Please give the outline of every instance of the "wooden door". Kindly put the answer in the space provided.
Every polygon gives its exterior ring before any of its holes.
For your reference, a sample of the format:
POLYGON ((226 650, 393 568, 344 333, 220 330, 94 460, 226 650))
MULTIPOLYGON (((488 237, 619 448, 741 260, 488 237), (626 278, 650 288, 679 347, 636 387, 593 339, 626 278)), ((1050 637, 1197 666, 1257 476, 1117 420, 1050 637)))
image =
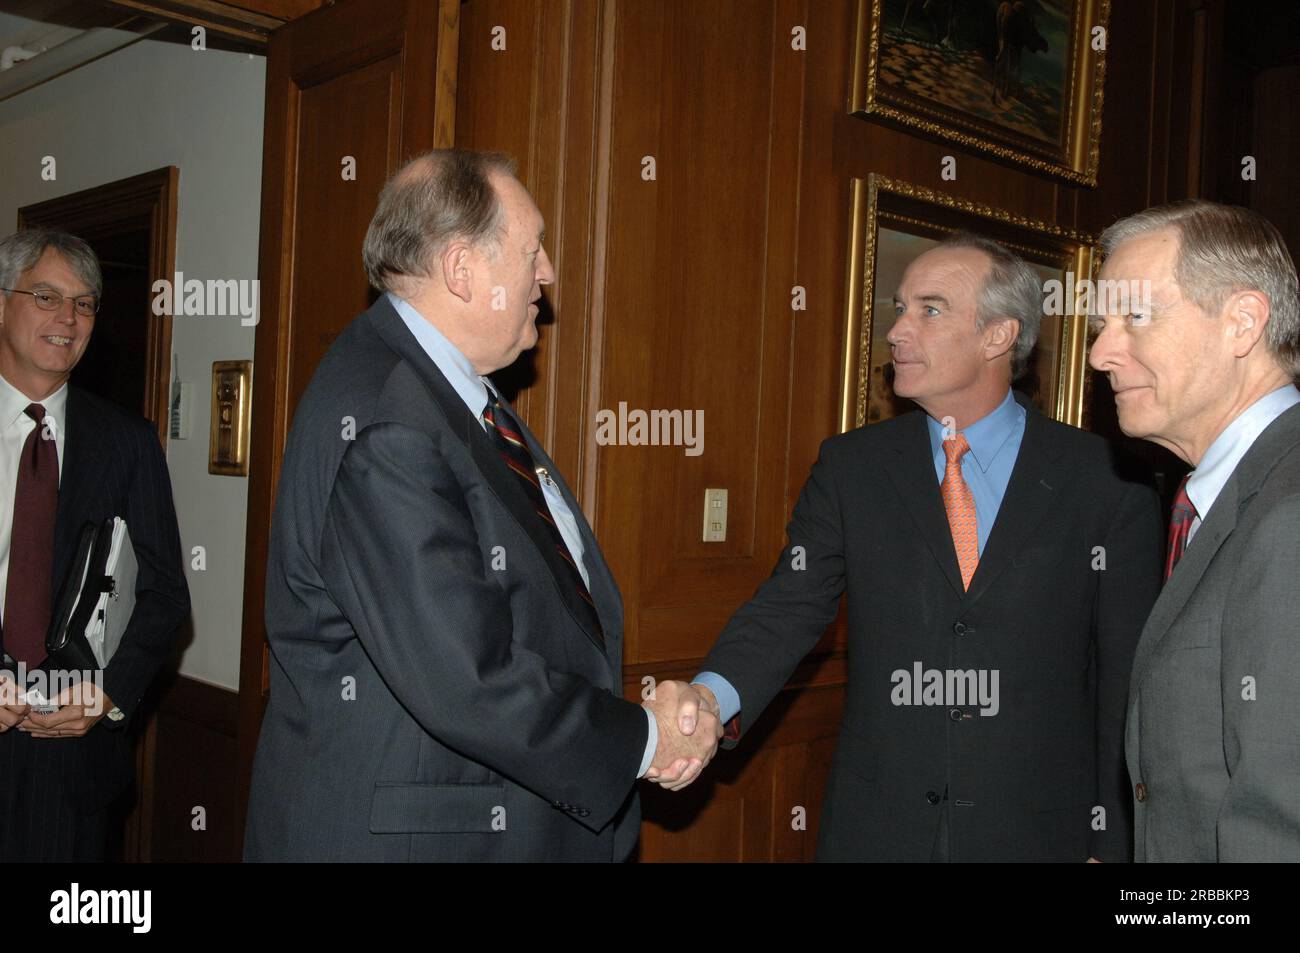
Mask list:
POLYGON ((272 34, 268 49, 259 272, 262 309, 255 342, 254 387, 240 682, 240 813, 245 808, 257 738, 268 690, 264 611, 266 557, 274 498, 286 435, 298 400, 330 343, 373 299, 362 267, 361 245, 383 181, 405 159, 431 148, 450 146, 453 132, 459 0, 346 0, 289 23, 272 34))

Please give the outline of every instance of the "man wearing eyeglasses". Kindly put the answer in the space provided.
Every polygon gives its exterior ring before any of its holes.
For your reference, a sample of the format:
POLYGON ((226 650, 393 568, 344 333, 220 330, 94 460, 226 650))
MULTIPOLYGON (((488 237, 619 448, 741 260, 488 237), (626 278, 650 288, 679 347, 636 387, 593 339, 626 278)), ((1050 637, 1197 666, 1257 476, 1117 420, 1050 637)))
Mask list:
POLYGON ((28 230, 0 239, 0 635, 5 669, 0 686, 0 862, 104 860, 111 804, 128 786, 132 772, 126 725, 166 655, 189 607, 169 478, 157 438, 149 422, 68 383, 90 341, 103 285, 98 260, 83 240, 56 231, 28 230), (135 608, 120 645, 99 678, 55 694, 52 710, 32 708, 26 689, 42 683, 27 677, 46 663, 45 641, 62 581, 67 574, 82 526, 117 516, 126 520, 138 564, 135 608))

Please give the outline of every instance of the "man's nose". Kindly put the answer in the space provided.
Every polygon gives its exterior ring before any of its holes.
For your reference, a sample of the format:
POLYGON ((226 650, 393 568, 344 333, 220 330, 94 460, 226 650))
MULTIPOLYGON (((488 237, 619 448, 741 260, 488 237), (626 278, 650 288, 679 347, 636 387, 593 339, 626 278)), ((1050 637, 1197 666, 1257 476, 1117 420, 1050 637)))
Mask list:
POLYGON ((551 284, 555 279, 555 272, 552 264, 544 248, 542 248, 538 257, 537 278, 538 283, 543 284, 551 284))
POLYGON ((1120 336, 1118 330, 1113 330, 1111 324, 1107 323, 1093 341, 1088 354, 1088 363, 1095 371, 1102 372, 1110 370, 1117 366, 1121 357, 1120 336))
POLYGON ((895 345, 901 342, 909 327, 906 312, 896 316, 894 323, 887 334, 886 339, 891 345, 895 345))

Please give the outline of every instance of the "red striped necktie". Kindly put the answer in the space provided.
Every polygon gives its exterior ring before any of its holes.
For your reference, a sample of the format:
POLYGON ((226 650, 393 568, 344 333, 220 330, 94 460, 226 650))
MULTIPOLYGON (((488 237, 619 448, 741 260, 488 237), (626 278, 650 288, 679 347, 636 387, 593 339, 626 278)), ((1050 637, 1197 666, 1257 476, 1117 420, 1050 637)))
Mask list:
POLYGON ((505 407, 492 389, 488 387, 488 403, 481 418, 487 424, 486 432, 497 447, 507 465, 521 481, 527 497, 548 531, 556 550, 568 568, 571 580, 584 603, 590 610, 590 622, 603 645, 604 637, 594 602, 572 555, 562 536, 546 502, 535 464, 523 438, 521 426, 505 407))
POLYGON ((1167 560, 1164 575, 1165 583, 1169 580, 1176 565, 1182 557, 1187 547, 1191 526, 1199 514, 1185 491, 1191 472, 1182 479, 1174 500, 1169 528, 1167 560))

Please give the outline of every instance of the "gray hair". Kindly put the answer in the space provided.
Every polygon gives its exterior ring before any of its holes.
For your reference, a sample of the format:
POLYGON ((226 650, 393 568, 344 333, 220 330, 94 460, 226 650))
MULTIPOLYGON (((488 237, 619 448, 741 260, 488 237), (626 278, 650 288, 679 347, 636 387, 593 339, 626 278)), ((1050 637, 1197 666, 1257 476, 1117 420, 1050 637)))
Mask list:
POLYGON ((84 240, 64 232, 40 228, 35 228, 16 232, 0 240, 0 287, 13 289, 22 274, 35 267, 47 249, 53 249, 61 255, 69 267, 97 298, 102 294, 103 284, 99 261, 95 253, 84 240))
POLYGON ((985 253, 990 258, 990 267, 979 293, 976 312, 976 330, 983 331, 991 322, 1011 318, 1019 321, 1019 329, 1011 358, 1012 380, 1018 378, 1026 369, 1039 333, 1043 309, 1044 291, 1038 275, 1029 264, 997 242, 977 234, 963 230, 952 233, 939 243, 940 248, 971 248, 985 253))
POLYGON ((444 149, 429 151, 405 163, 385 184, 363 243, 363 260, 369 282, 380 291, 391 291, 393 279, 400 276, 428 276, 430 265, 452 240, 463 239, 495 255, 505 229, 504 212, 488 174, 515 175, 515 161, 503 153, 444 149))
POLYGON ((1279 232, 1267 219, 1250 209, 1191 199, 1150 208, 1115 222, 1101 234, 1102 252, 1109 257, 1122 243, 1145 234, 1172 227, 1180 238, 1173 276, 1183 294, 1209 315, 1215 315, 1232 293, 1249 290, 1260 292, 1269 299, 1270 315, 1265 330, 1265 342, 1281 368, 1300 380, 1300 295, 1296 267, 1279 232))

